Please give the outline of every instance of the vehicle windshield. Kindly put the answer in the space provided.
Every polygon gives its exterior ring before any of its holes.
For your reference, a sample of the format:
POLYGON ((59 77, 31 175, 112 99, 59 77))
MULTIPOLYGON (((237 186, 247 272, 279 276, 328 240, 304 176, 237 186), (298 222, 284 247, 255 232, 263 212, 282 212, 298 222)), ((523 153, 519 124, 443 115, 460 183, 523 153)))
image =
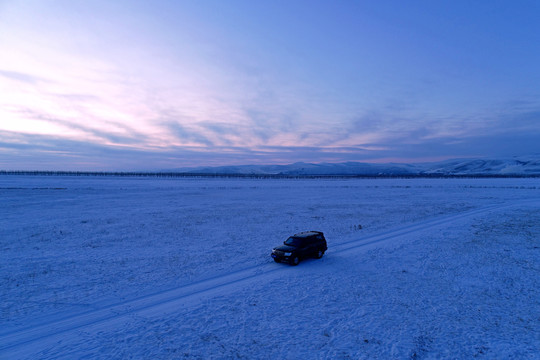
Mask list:
POLYGON ((289 237, 284 243, 286 245, 297 247, 301 246, 302 242, 302 239, 293 237, 289 237))

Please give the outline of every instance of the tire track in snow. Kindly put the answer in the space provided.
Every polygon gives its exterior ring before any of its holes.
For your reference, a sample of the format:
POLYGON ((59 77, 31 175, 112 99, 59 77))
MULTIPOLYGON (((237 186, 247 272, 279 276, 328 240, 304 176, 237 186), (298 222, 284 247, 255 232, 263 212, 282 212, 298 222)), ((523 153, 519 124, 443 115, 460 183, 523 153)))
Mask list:
MULTIPOLYGON (((184 285, 176 288, 147 295, 106 306, 100 309, 91 310, 58 319, 0 334, 0 354, 31 343, 47 340, 69 332, 107 322, 112 322, 133 314, 157 314, 171 311, 202 295, 207 296, 226 288, 255 279, 288 270, 288 267, 281 266, 277 267, 273 263, 258 265, 184 285)), ((330 253, 335 254, 381 242, 449 223, 475 215, 518 205, 499 204, 476 209, 457 214, 434 218, 395 229, 367 236, 363 238, 340 243, 334 243, 330 249, 330 253)))
POLYGON ((399 228, 385 231, 367 236, 365 238, 353 240, 336 244, 332 246, 333 253, 339 253, 344 251, 362 247, 394 238, 412 233, 421 231, 441 225, 448 224, 461 219, 467 218, 479 214, 484 214, 491 211, 501 210, 507 208, 520 207, 518 206, 529 204, 540 204, 540 199, 533 198, 533 199, 522 200, 518 202, 510 204, 501 203, 501 204, 492 205, 470 210, 457 214, 442 216, 403 226, 399 228))
POLYGON ((279 271, 283 271, 286 268, 277 268, 265 270, 261 270, 269 264, 255 266, 230 273, 199 281, 173 289, 147 295, 141 297, 110 305, 100 309, 92 310, 21 329, 0 335, 0 354, 4 351, 51 337, 104 322, 111 321, 131 314, 149 310, 159 311, 162 307, 169 308, 175 302, 181 301, 188 297, 192 297, 230 286, 236 283, 249 280, 257 277, 279 271))
POLYGON ((433 219, 411 224, 400 228, 370 235, 364 238, 345 242, 337 244, 332 247, 335 251, 332 252, 338 253, 356 248, 362 247, 412 233, 429 229, 437 226, 446 224, 478 214, 482 214, 493 210, 497 210, 515 205, 494 205, 492 206, 484 207, 453 215, 444 216, 433 219))

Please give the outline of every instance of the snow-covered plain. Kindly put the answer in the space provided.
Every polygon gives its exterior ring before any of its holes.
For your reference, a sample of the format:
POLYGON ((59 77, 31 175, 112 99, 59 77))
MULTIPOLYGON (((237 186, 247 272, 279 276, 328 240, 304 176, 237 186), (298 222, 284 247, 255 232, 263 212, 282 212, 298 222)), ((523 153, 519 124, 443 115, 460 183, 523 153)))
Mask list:
POLYGON ((475 358, 498 359, 540 359, 540 184, 537 179, 250 179, 69 177, 11 176, 0 176, 0 359, 146 358, 343 359, 475 358), (306 230, 324 230, 330 248, 321 260, 306 260, 296 267, 272 263, 269 250, 294 233, 306 230))

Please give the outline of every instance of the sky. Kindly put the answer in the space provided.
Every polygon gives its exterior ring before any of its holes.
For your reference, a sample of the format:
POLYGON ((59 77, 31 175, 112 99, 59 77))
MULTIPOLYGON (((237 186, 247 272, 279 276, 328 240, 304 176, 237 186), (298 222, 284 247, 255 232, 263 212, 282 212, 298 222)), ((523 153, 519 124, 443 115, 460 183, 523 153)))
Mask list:
POLYGON ((182 1, 96 0, 0 0, 0 170, 146 171, 202 166, 339 162, 355 161, 376 163, 399 162, 411 163, 475 157, 508 157, 540 153, 540 1, 419 1, 217 0, 182 1))

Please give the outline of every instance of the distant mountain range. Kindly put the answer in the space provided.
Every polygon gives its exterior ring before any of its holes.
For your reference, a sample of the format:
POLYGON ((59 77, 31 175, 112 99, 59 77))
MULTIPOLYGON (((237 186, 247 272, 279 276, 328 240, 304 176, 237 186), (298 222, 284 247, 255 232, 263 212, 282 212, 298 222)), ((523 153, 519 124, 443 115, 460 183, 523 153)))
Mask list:
POLYGON ((380 176, 403 175, 458 175, 525 176, 540 175, 540 155, 535 156, 524 156, 505 159, 455 159, 438 162, 409 164, 395 163, 386 163, 382 164, 355 162, 335 163, 297 163, 286 165, 250 165, 207 167, 199 167, 172 169, 163 171, 181 173, 212 174, 267 175, 353 175, 380 176))

